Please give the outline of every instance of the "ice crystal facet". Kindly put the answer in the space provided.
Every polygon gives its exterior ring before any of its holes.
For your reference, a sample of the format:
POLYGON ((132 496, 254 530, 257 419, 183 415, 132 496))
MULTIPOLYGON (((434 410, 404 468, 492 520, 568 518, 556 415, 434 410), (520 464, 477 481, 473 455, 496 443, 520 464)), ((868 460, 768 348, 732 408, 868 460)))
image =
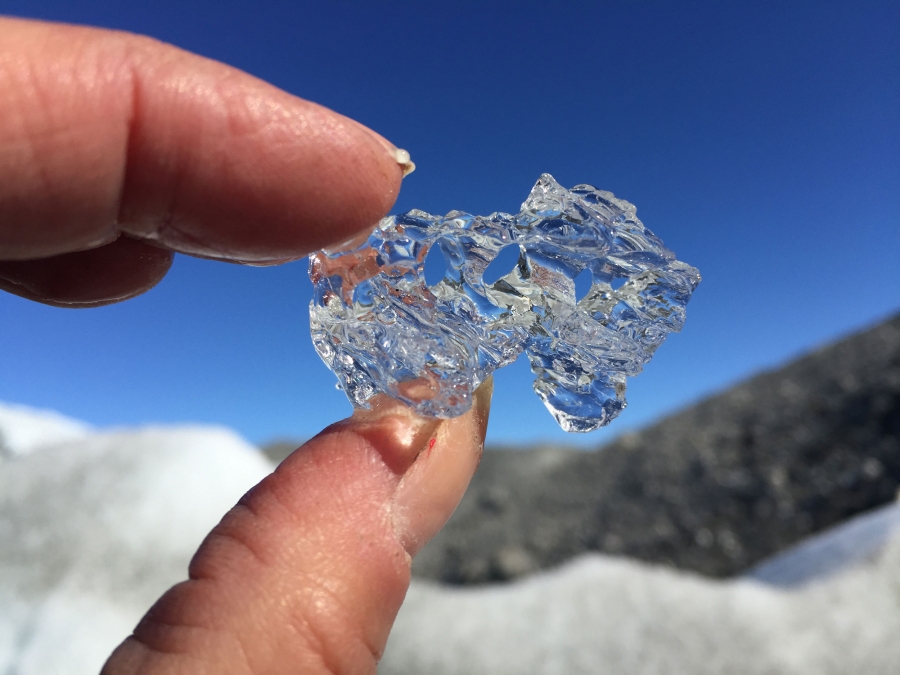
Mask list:
POLYGON ((526 352, 536 377, 533 388, 565 431, 587 432, 609 423, 625 406, 626 378, 637 374, 670 332, 680 330, 685 320, 685 306, 700 280, 698 270, 680 261, 637 219, 634 205, 585 184, 566 190, 544 173, 516 216, 498 212, 484 217, 454 211, 440 218, 417 210, 383 219, 365 244, 345 253, 314 253, 309 260, 314 296, 310 309, 313 345, 354 405, 366 407, 368 398, 381 391, 406 402, 424 416, 455 417, 469 409, 475 388, 494 371, 526 352), (482 275, 502 249, 518 245, 519 257, 515 269, 490 285, 482 275), (448 263, 442 280, 430 286, 425 281, 425 256, 437 246, 448 263), (574 279, 588 269, 593 280, 587 295, 577 300, 574 279))

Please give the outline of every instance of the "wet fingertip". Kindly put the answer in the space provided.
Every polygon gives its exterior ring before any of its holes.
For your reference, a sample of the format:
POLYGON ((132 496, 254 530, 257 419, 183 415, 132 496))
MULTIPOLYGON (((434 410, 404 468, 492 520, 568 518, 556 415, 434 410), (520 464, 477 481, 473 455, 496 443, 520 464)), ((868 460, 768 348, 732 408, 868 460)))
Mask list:
POLYGON ((337 244, 324 248, 323 251, 330 255, 334 255, 349 252, 358 248, 367 242, 374 227, 358 233, 346 240, 337 244))
POLYGON ((413 556, 434 536, 450 517, 463 495, 481 459, 491 403, 493 380, 489 377, 473 394, 471 410, 458 417, 441 421, 427 441, 414 463, 404 475, 398 487, 392 506, 393 525, 396 536, 409 555, 413 556))
POLYGON ((370 409, 357 409, 346 422, 353 432, 368 441, 378 452, 387 466, 398 476, 403 475, 427 447, 430 439, 436 438, 438 430, 445 420, 419 416, 406 405, 385 395, 381 395, 370 401, 371 405, 370 409))

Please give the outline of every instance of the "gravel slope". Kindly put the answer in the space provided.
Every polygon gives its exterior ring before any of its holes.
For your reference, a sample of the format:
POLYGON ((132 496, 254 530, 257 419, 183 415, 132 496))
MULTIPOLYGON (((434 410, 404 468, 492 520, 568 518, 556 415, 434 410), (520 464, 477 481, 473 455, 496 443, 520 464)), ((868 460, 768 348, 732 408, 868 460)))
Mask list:
POLYGON ((734 575, 811 534, 895 499, 900 483, 900 318, 899 314, 877 326, 809 354, 777 370, 761 374, 639 432, 622 437, 596 452, 580 452, 565 448, 495 449, 487 452, 472 485, 450 523, 416 558, 413 571, 418 577, 458 584, 480 583, 510 579, 559 564, 580 553, 593 551, 626 556, 718 577, 734 575))

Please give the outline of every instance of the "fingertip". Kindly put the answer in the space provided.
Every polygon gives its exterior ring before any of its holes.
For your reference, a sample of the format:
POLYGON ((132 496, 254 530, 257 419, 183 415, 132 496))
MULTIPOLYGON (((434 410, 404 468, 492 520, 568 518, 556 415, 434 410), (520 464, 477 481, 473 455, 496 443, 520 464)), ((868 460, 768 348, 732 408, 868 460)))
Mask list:
POLYGON ((135 66, 139 105, 132 130, 119 221, 123 230, 181 252, 202 257, 261 265, 277 264, 371 231, 393 206, 399 192, 403 172, 390 143, 361 124, 324 107, 291 95, 248 75, 186 54, 181 62, 160 66, 149 59, 135 66), (178 90, 168 85, 172 80, 180 81, 178 90))
MULTIPOLYGON (((255 672, 278 673, 374 672, 409 583, 411 556, 441 527, 457 505, 480 459, 490 403, 491 381, 476 390, 471 411, 451 420, 423 419, 395 400, 381 398, 370 409, 328 428, 282 462, 273 474, 248 493, 207 538, 191 565, 191 580, 170 590, 137 629, 138 640, 126 641, 114 657, 114 664, 137 662, 148 652, 141 644, 151 645, 160 672, 176 672, 173 664, 223 664, 233 658, 236 643, 247 646, 243 656, 255 672)), ((108 673, 127 672, 110 666, 108 673)))
POLYGON ((419 416, 410 408, 403 403, 383 393, 368 400, 370 407, 366 409, 360 408, 355 410, 352 416, 337 425, 363 438, 377 450, 385 464, 398 477, 405 474, 434 437, 444 420, 419 416))
POLYGON ((30 260, 98 246, 122 232, 181 252, 202 257, 254 264, 273 264, 297 258, 372 229, 394 204, 410 159, 380 135, 338 113, 285 92, 244 72, 145 37, 96 29, 0 18, 0 80, 5 102, 0 108, 0 143, 9 147, 0 160, 0 246, 8 259, 30 260))
MULTIPOLYGON (((480 462, 483 451, 494 381, 490 376, 474 393, 472 409, 459 417, 442 420, 433 429, 415 460, 405 472, 396 490, 392 505, 392 522, 395 533, 409 556, 413 557, 444 525, 456 509, 480 462)), ((382 453, 389 451, 389 447, 384 447, 382 453)))

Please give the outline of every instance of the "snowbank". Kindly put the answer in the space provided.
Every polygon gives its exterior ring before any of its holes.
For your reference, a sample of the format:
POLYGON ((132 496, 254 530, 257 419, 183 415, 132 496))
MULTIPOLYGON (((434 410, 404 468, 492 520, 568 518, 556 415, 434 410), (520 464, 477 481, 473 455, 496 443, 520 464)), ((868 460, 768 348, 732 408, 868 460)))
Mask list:
MULTIPOLYGON (((185 578, 188 560, 205 535, 243 494, 272 469, 254 448, 226 428, 182 427, 86 434, 72 440, 41 445, 30 452, 0 461, 0 673, 7 675, 95 675, 113 648, 130 633, 137 621, 164 590, 185 578)), ((39 439, 40 425, 34 426, 41 414, 22 411, 13 422, 7 415, 3 429, 14 438, 23 438, 22 428, 39 439)), ((58 420, 47 416, 49 431, 58 420)))
MULTIPOLYGON (((891 506, 798 547, 757 569, 753 578, 722 582, 618 558, 590 554, 556 570, 507 585, 459 590, 414 581, 396 625, 380 672, 384 675, 512 675, 651 674, 819 675, 864 672, 868 675, 896 673, 900 648, 900 506, 891 506)), ((156 428, 94 433, 75 423, 68 441, 59 437, 65 427, 56 416, 4 406, 0 425, 5 437, 38 441, 16 441, 16 454, 0 460, 0 673, 7 675, 95 675, 106 657, 161 592, 184 578, 188 560, 204 535, 243 493, 272 468, 255 449, 228 430, 205 427, 156 428)))
MULTIPOLYGON (((472 675, 584 675, 602 673, 637 675, 705 674, 774 675, 896 674, 900 651, 900 528, 880 530, 873 539, 864 542, 869 558, 844 558, 845 566, 821 573, 822 561, 806 552, 769 563, 770 578, 784 584, 772 570, 789 569, 794 591, 749 578, 721 582, 633 561, 588 554, 564 567, 507 585, 472 589, 452 589, 424 583, 414 584, 398 617, 380 672, 384 675, 472 675), (808 577, 795 562, 809 563, 808 577)), ((900 506, 882 508, 881 518, 900 523, 900 506)), ((840 548, 843 531, 829 543, 840 548)))
POLYGON ((25 454, 41 446, 83 438, 90 432, 90 426, 84 423, 62 415, 54 411, 36 409, 19 405, 8 404, 0 402, 0 457, 25 454))

